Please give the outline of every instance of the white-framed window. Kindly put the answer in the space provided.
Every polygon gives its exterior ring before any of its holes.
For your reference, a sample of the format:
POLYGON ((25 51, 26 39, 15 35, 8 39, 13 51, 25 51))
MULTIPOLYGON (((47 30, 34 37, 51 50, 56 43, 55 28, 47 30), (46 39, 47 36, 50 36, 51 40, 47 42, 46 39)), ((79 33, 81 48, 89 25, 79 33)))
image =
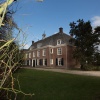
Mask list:
POLYGON ((38 66, 40 62, 39 61, 41 60, 37 59, 37 64, 38 66))
POLYGON ((37 57, 40 57, 40 51, 37 51, 37 57))
POLYGON ((61 66, 62 64, 62 58, 58 58, 58 66, 61 66))
POLYGON ((46 56, 46 49, 43 49, 42 54, 44 56, 46 56))
POLYGON ((58 39, 57 41, 57 45, 60 45, 61 43, 61 39, 58 39))
POLYGON ((50 52, 52 55, 53 53, 53 49, 51 47, 50 52))
POLYGON ((57 48, 57 55, 61 55, 62 53, 62 48, 57 48))
POLYGON ((35 52, 33 52, 33 57, 35 57, 35 52))
POLYGON ((31 53, 29 53, 29 58, 31 58, 31 53))
POLYGON ((46 66, 47 64, 47 59, 43 59, 43 66, 46 66))
POLYGON ((50 64, 53 64, 53 59, 50 59, 50 64))

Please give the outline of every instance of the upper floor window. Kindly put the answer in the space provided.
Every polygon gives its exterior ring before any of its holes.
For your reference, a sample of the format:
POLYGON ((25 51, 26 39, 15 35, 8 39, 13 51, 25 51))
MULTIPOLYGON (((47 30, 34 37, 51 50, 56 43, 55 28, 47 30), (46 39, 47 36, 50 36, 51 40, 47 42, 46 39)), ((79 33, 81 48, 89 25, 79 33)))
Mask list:
POLYGON ((57 55, 61 55, 62 53, 62 48, 57 48, 57 55))
POLYGON ((31 58, 31 53, 29 53, 29 58, 31 58))
POLYGON ((42 55, 45 56, 46 56, 46 49, 43 49, 42 55))
POLYGON ((35 52, 33 52, 33 57, 35 57, 35 52))
POLYGON ((53 54, 53 49, 50 49, 50 53, 53 54))
POLYGON ((57 45, 61 44, 61 39, 58 39, 57 41, 57 45))
POLYGON ((40 51, 37 51, 37 57, 40 57, 40 51))

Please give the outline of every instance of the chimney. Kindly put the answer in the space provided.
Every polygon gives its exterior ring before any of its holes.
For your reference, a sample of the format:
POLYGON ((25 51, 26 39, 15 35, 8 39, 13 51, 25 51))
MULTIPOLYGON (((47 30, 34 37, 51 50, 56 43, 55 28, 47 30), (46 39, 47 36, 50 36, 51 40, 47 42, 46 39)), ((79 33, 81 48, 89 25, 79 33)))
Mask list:
POLYGON ((34 43, 34 41, 32 41, 32 46, 34 43))
POLYGON ((61 26, 59 29, 60 34, 61 33, 63 33, 63 28, 61 26))

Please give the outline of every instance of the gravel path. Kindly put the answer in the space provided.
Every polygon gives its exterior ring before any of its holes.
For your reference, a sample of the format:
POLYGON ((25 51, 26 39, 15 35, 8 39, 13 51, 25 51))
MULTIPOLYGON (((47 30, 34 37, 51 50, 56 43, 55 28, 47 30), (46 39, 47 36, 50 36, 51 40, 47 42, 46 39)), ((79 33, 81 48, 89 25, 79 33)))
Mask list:
POLYGON ((52 69, 42 68, 33 68, 29 67, 25 67, 23 68, 34 69, 39 70, 50 71, 64 73, 75 74, 80 75, 93 76, 95 76, 100 77, 100 71, 86 71, 74 70, 62 69, 58 69, 50 68, 52 69))

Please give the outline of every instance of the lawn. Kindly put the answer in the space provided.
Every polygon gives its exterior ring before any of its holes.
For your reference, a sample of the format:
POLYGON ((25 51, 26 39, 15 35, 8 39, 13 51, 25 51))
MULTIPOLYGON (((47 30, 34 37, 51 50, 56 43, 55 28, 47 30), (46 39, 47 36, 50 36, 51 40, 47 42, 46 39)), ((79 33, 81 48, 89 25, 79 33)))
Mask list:
MULTIPOLYGON (((22 92, 23 90, 26 93, 34 93, 35 95, 31 97, 29 96, 24 96, 20 94, 17 96, 17 100, 100 100, 100 77, 84 76, 61 73, 47 71, 43 71, 32 69, 21 69, 13 75, 15 76, 13 77, 17 77, 19 81, 22 92)), ((17 86, 17 82, 14 83, 16 83, 15 85, 17 86)))

